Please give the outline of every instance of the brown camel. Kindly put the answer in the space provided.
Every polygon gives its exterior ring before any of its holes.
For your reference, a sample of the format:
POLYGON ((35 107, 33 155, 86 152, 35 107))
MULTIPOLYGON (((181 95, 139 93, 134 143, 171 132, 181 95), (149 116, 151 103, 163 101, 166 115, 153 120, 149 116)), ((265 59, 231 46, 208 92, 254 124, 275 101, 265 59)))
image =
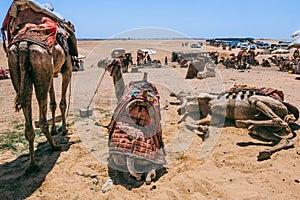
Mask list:
POLYGON ((208 135, 208 125, 224 125, 225 120, 233 120, 238 128, 248 128, 250 134, 259 138, 269 141, 273 143, 273 147, 265 149, 259 152, 258 159, 259 160, 269 159, 272 154, 283 149, 291 148, 295 144, 289 139, 295 136, 293 131, 300 128, 300 126, 294 122, 299 119, 299 110, 291 104, 283 101, 279 96, 284 93, 273 93, 274 96, 265 95, 260 91, 256 90, 238 89, 239 90, 225 92, 221 94, 210 94, 202 93, 197 97, 186 96, 181 93, 176 95, 181 100, 182 104, 178 111, 179 114, 183 114, 188 111, 183 118, 184 119, 189 114, 193 112, 200 112, 200 120, 196 123, 188 123, 186 124, 190 129, 197 129, 208 135))
MULTIPOLYGON (((26 5, 22 5, 27 1, 20 2, 16 1, 11 5, 21 9, 17 11, 18 16, 13 16, 9 11, 3 25, 2 30, 6 29, 8 37, 8 48, 4 47, 7 53, 8 59, 8 64, 13 85, 17 95, 15 101, 16 112, 22 109, 25 119, 25 134, 26 138, 29 142, 30 160, 30 165, 28 169, 30 171, 38 168, 34 156, 34 141, 35 135, 32 123, 32 107, 31 103, 32 99, 33 88, 34 87, 39 107, 39 127, 45 135, 54 150, 60 149, 51 135, 56 134, 55 117, 56 103, 55 98, 55 94, 53 86, 53 78, 60 72, 62 75, 62 86, 60 107, 62 118, 62 130, 63 134, 67 134, 66 121, 66 110, 67 106, 66 97, 67 88, 71 78, 72 70, 72 63, 70 54, 55 41, 59 34, 54 31, 49 34, 50 30, 56 30, 56 22, 43 12, 37 12, 26 5), (47 122, 47 102, 48 92, 50 96, 50 108, 52 115, 52 125, 50 134, 47 122), (50 29, 45 31, 43 23, 49 23, 45 27, 50 29), (53 43, 49 42, 48 38, 53 38, 53 43), (42 40, 47 42, 42 44, 42 40), (18 3, 24 3, 19 6, 18 3)), ((64 39, 62 36, 60 39, 64 39)))
MULTIPOLYGON (((160 121, 160 116, 159 97, 155 86, 148 82, 145 76, 143 81, 134 81, 125 86, 122 75, 121 65, 118 59, 113 61, 107 68, 113 78, 116 97, 118 100, 118 104, 113 117, 109 130, 109 167, 117 170, 113 171, 126 171, 138 181, 142 181, 142 176, 145 175, 145 180, 148 185, 156 176, 156 170, 162 169, 164 164, 166 164, 165 157, 165 153, 163 148, 162 135, 160 121)), ((111 176, 117 176, 115 174, 111 176)))

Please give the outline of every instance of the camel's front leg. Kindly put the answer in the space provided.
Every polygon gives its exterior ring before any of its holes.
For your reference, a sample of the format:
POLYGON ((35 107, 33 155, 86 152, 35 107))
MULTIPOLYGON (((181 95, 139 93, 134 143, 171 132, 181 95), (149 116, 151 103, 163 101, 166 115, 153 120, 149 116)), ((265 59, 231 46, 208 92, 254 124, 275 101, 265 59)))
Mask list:
POLYGON ((284 138, 283 138, 272 132, 267 128, 266 127, 262 127, 250 126, 248 130, 252 134, 268 140, 274 142, 275 144, 273 147, 264 149, 260 151, 258 156, 258 160, 262 160, 269 159, 273 153, 274 153, 283 149, 286 149, 291 148, 294 146, 293 142, 288 139, 284 138))
POLYGON ((279 143, 278 143, 274 146, 273 147, 262 150, 259 152, 258 159, 259 161, 267 159, 269 159, 273 153, 274 153, 281 150, 290 148, 294 147, 294 143, 291 141, 285 138, 281 139, 279 143))
POLYGON ((235 123, 238 128, 247 128, 253 125, 254 126, 269 126, 281 128, 287 128, 288 126, 288 124, 284 122, 284 121, 279 118, 272 118, 274 119, 266 120, 236 120, 235 123))
POLYGON ((208 127, 211 123, 211 119, 212 119, 210 115, 204 118, 197 121, 198 122, 194 121, 190 122, 186 121, 185 125, 187 129, 192 130, 197 130, 202 133, 200 134, 196 134, 199 136, 204 140, 209 137, 209 127, 208 127))
POLYGON ((258 110, 270 119, 275 119, 279 121, 281 121, 282 125, 284 124, 288 125, 276 114, 277 113, 281 113, 281 117, 284 116, 286 116, 288 114, 286 108, 284 107, 283 109, 280 105, 282 104, 276 104, 276 101, 270 99, 266 100, 264 96, 253 96, 249 98, 249 103, 251 106, 252 107, 258 110), (269 104, 270 105, 272 105, 272 103, 278 105, 276 113, 270 108, 269 104), (269 101, 271 102, 268 102, 269 101))
POLYGON ((277 125, 282 127, 286 128, 289 133, 293 132, 289 126, 289 124, 294 121, 293 120, 295 121, 295 118, 290 115, 288 115, 288 112, 286 108, 283 104, 279 103, 281 104, 276 103, 279 101, 274 101, 268 99, 266 100, 264 96, 253 96, 249 98, 249 103, 250 105, 258 110, 273 121, 275 126, 277 125), (276 109, 275 107, 276 111, 272 110, 270 106, 274 106, 275 103, 276 109), (285 120, 281 119, 285 116, 285 120), (279 116, 275 113, 280 113, 279 116))
POLYGON ((211 116, 209 115, 207 116, 206 117, 199 120, 198 119, 198 124, 201 125, 213 125, 215 124, 211 124, 214 122, 211 116))
POLYGON ((192 129, 190 130, 196 129, 201 132, 206 133, 208 130, 207 126, 211 124, 212 120, 212 119, 210 115, 206 117, 197 121, 198 122, 186 122, 186 124, 187 128, 192 129))

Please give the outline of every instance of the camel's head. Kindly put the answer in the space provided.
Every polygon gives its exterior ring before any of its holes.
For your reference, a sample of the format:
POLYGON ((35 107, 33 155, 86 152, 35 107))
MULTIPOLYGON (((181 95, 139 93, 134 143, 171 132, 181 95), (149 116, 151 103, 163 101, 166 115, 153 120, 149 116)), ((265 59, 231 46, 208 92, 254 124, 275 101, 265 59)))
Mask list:
POLYGON ((198 97, 197 98, 198 103, 199 107, 199 109, 201 117, 205 117, 209 114, 211 113, 211 101, 217 98, 215 97, 217 96, 206 93, 200 93, 198 97))
POLYGON ((209 104, 207 103, 213 99, 213 96, 207 93, 200 93, 198 97, 197 98, 198 103, 201 104, 209 104))
POLYGON ((113 59, 113 61, 112 59, 108 65, 107 64, 106 70, 110 72, 112 74, 114 70, 115 66, 122 64, 120 63, 122 62, 118 59, 113 59))

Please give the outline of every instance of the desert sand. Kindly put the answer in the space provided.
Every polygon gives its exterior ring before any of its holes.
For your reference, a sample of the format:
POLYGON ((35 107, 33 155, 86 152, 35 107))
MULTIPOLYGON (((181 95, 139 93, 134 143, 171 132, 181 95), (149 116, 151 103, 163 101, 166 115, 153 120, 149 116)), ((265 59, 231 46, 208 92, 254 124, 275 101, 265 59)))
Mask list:
MULTIPOLYGON (((286 101, 300 109, 299 80, 295 79, 298 75, 278 71, 278 67, 274 66, 267 68, 257 66, 243 72, 232 69, 226 69, 221 64, 216 67, 218 76, 214 78, 185 80, 186 68, 180 68, 170 61, 172 51, 191 50, 189 46, 194 40, 109 40, 105 41, 78 41, 80 54, 86 55, 84 71, 74 72, 71 87, 71 100, 68 121, 70 125, 67 137, 59 135, 54 137, 63 148, 61 152, 52 152, 50 146, 43 135, 36 135, 36 158, 41 170, 29 175, 24 174, 29 162, 28 149, 19 144, 20 150, 0 150, 0 199, 107 199, 247 199, 251 200, 264 199, 300 199, 300 147, 299 130, 293 140, 295 147, 275 153, 269 160, 257 162, 257 155, 260 150, 267 147, 264 142, 251 138, 248 134, 247 130, 230 126, 218 129, 219 136, 212 143, 208 152, 204 153, 202 148, 205 142, 198 136, 196 131, 188 131, 183 124, 177 124, 181 118, 176 111, 178 107, 167 103, 176 100, 168 95, 172 91, 177 92, 183 90, 196 94, 200 92, 213 92, 232 87, 236 83, 259 87, 272 87, 284 91, 286 101), (162 106, 169 105, 168 110, 161 110, 162 116, 163 137, 166 148, 168 165, 165 166, 167 172, 149 185, 144 184, 137 188, 127 189, 121 185, 113 185, 110 191, 102 194, 101 187, 108 178, 107 163, 107 130, 98 123, 108 124, 116 103, 112 80, 107 72, 98 90, 95 89, 104 70, 97 67, 97 62, 101 59, 110 58, 111 49, 121 47, 132 53, 136 62, 135 51, 139 48, 148 48, 158 51, 151 59, 159 59, 163 62, 166 55, 169 60, 168 66, 160 68, 145 67, 137 73, 124 73, 125 82, 142 79, 144 72, 148 72, 148 80, 156 85, 160 93, 162 106), (96 90, 96 94, 91 106, 94 114, 88 118, 80 118, 79 113, 79 108, 86 108, 96 90), (189 42, 188 47, 181 47, 182 42, 189 42), (237 145, 253 141, 253 145, 237 145)), ((14 111, 14 101, 15 94, 10 80, 0 80, 0 138, 6 133, 15 129, 15 124, 24 124, 23 115, 14 111)), ((223 56, 227 56, 232 52, 237 53, 239 49, 231 51, 205 45, 197 51, 217 51, 223 56)), ((0 67, 7 67, 5 54, 1 48, 0 67)), ((55 80, 57 99, 59 103, 60 89, 60 77, 55 80)), ((38 119, 38 109, 35 97, 33 103, 34 111, 33 115, 34 121, 38 119)), ((258 55, 258 60, 272 56, 270 55, 258 55)))

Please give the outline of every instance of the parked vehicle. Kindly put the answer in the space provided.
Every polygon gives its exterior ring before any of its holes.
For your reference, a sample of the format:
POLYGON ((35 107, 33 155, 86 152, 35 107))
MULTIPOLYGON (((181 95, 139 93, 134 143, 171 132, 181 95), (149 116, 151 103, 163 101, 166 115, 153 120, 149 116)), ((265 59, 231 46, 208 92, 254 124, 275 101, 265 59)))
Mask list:
POLYGON ((195 43, 191 44, 191 48, 201 48, 202 44, 201 42, 197 42, 199 43, 195 43))
POLYGON ((256 44, 257 49, 269 49, 271 47, 269 43, 268 42, 264 42, 258 41, 256 44))
POLYGON ((274 49, 277 44, 271 44, 271 49, 274 49))
POLYGON ((232 48, 236 48, 238 43, 238 41, 231 41, 231 46, 232 48))
POLYGON ((247 50, 248 46, 247 44, 241 44, 240 49, 243 50, 247 50))
POLYGON ((237 44, 237 48, 241 48, 242 46, 246 47, 244 46, 248 47, 249 43, 247 42, 238 42, 237 44))
POLYGON ((288 49, 288 47, 290 43, 291 42, 280 42, 282 43, 277 43, 279 44, 275 45, 273 49, 275 50, 280 49, 288 49))
POLYGON ((252 50, 255 50, 256 48, 256 47, 253 43, 252 46, 251 44, 249 48, 252 50))

